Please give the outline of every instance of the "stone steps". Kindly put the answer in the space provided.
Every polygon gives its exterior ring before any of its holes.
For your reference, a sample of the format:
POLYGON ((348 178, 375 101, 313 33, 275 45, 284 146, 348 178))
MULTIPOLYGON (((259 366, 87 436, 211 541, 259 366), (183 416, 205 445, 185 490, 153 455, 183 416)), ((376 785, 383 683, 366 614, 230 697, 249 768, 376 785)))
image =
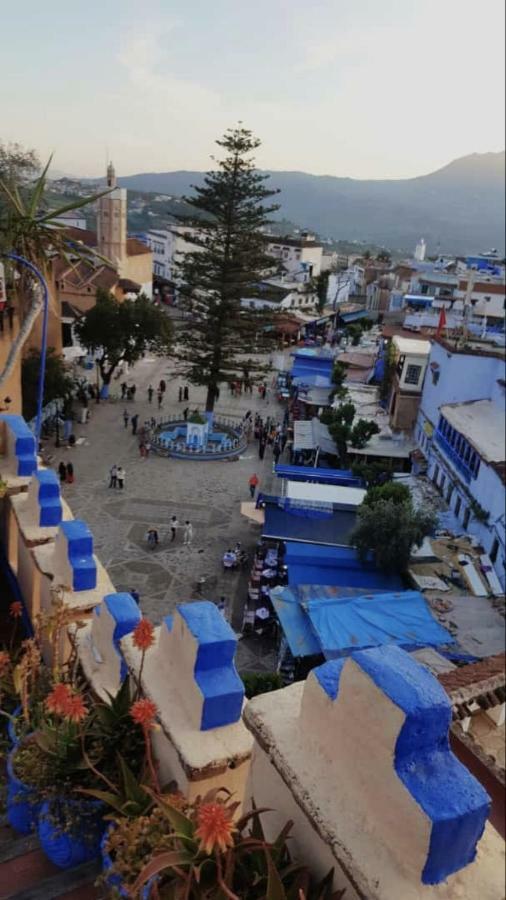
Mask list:
POLYGON ((94 883, 101 870, 100 862, 88 863, 70 870, 62 870, 53 865, 46 857, 40 848, 36 836, 18 836, 8 825, 1 825, 0 830, 0 900, 63 900, 98 900, 106 896, 106 891, 95 887, 94 883))

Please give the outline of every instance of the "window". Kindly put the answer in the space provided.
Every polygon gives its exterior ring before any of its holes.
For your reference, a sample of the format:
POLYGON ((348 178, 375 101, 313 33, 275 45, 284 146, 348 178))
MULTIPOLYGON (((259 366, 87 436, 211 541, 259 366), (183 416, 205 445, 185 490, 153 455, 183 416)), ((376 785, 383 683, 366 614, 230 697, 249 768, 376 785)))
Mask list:
POLYGON ((469 523, 470 517, 470 511, 469 507, 467 507, 464 512, 463 521, 463 526, 466 530, 467 528, 469 523))
POLYGON ((437 486, 439 475, 440 470, 438 465, 436 465, 434 469, 433 475, 432 478, 433 483, 437 486))
POLYGON ((450 482, 448 485, 446 497, 447 503, 450 504, 451 499, 454 489, 454 485, 450 482))
POLYGON ((422 368, 416 365, 407 365, 404 381, 406 384, 417 385, 419 381, 422 368))
POLYGON ((498 555, 499 546, 499 542, 497 538, 495 538, 491 548, 489 556, 492 563, 495 563, 496 560, 498 555))
POLYGON ((457 497, 457 498, 454 511, 455 515, 458 519, 460 513, 462 502, 460 497, 457 497))
POLYGON ((439 484, 439 488, 441 492, 442 494, 443 492, 446 480, 445 476, 446 475, 442 474, 441 479, 439 484))

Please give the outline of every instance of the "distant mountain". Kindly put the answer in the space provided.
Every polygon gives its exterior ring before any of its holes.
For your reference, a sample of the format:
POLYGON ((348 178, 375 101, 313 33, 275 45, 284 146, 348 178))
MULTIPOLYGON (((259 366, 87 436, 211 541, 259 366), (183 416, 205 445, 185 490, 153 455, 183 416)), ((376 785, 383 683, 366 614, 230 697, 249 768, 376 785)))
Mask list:
MULTIPOLYGON (((269 171, 272 186, 281 189, 279 216, 316 231, 323 237, 372 242, 392 248, 413 249, 419 238, 425 237, 430 252, 466 253, 496 247, 503 253, 505 246, 505 152, 467 155, 428 175, 403 180, 361 180, 330 176, 317 176, 301 172, 269 171)), ((201 185, 205 173, 192 171, 175 171, 164 173, 146 173, 119 178, 120 185, 134 190, 180 196, 191 192, 191 185, 201 185)))

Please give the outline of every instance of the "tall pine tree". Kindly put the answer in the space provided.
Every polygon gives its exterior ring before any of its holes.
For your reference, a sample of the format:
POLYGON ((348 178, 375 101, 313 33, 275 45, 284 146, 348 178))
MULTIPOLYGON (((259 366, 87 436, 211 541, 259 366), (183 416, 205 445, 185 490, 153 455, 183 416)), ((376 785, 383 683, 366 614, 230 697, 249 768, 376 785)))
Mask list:
POLYGON ((251 353, 263 342, 265 316, 253 309, 241 309, 241 298, 255 296, 257 284, 273 265, 273 260, 265 253, 265 240, 260 231, 268 222, 268 216, 279 207, 264 203, 278 191, 266 189, 266 177, 256 171, 252 154, 261 144, 249 130, 238 127, 227 131, 217 144, 225 150, 225 157, 217 162, 217 168, 206 175, 203 186, 194 188, 196 195, 184 199, 199 213, 199 218, 192 222, 186 219, 184 224, 194 224, 198 229, 189 239, 198 249, 186 253, 179 268, 180 292, 190 313, 184 328, 177 334, 178 343, 173 353, 182 365, 185 376, 190 382, 207 387, 206 410, 213 411, 219 384, 241 378, 251 380, 253 373, 266 370, 261 361, 250 359, 251 353))

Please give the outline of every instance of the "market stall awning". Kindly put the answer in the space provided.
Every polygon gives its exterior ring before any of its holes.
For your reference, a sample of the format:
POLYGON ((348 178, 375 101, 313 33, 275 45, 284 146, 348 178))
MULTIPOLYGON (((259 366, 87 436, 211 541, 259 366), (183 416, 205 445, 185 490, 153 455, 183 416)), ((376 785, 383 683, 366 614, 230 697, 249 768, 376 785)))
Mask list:
POLYGON ((336 455, 336 447, 334 442, 330 435, 327 426, 323 424, 316 417, 310 420, 296 420, 294 423, 294 440, 293 447, 294 451, 320 448, 325 453, 336 455))
POLYGON ((328 659, 348 655, 355 650, 387 644, 395 644, 406 649, 428 646, 438 646, 454 643, 450 633, 435 621, 422 594, 415 591, 406 591, 345 597, 321 597, 323 591, 317 587, 313 588, 316 599, 305 600, 297 589, 279 586, 271 591, 271 598, 293 656, 307 656, 321 653, 328 659))

